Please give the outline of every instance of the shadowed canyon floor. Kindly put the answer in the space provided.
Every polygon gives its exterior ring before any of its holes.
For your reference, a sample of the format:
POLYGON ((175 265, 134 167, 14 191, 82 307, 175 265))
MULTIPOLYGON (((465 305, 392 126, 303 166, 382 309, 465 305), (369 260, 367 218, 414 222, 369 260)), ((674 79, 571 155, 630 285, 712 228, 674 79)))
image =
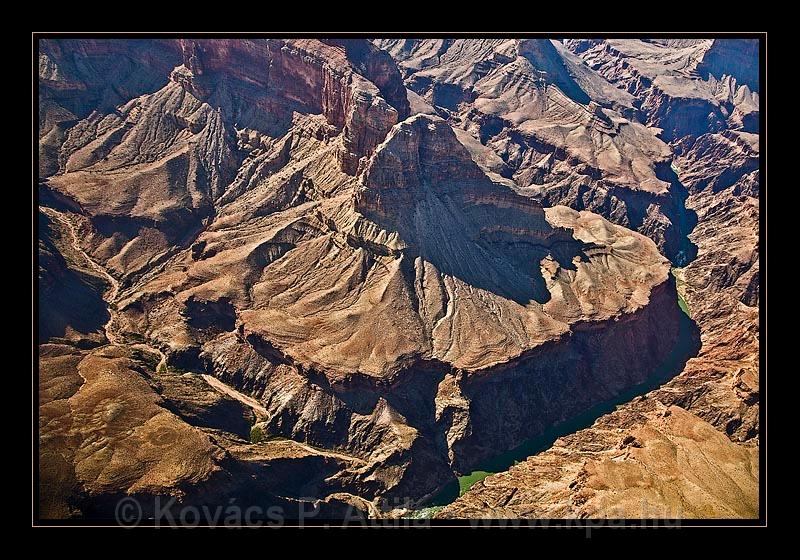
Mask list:
POLYGON ((438 517, 757 517, 758 425, 759 172, 757 55, 712 41, 442 40, 186 39, 178 40, 46 39, 39 42, 39 510, 43 518, 109 518, 121 497, 134 496, 150 514, 161 497, 175 498, 174 507, 228 503, 277 507, 289 519, 312 507, 318 517, 431 515, 438 517))

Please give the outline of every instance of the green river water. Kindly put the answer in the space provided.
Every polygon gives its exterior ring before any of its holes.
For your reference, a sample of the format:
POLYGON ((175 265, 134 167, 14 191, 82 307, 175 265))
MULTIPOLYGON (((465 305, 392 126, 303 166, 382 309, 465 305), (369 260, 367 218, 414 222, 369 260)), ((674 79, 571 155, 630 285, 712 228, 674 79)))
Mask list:
POLYGON ((665 361, 655 369, 648 379, 642 383, 631 387, 613 399, 598 404, 565 422, 555 425, 540 435, 525 442, 516 448, 495 457, 480 465, 478 469, 460 477, 446 486, 422 508, 410 514, 414 518, 428 518, 465 493, 474 484, 495 473, 506 471, 515 464, 524 460, 551 447, 558 438, 590 427, 598 417, 613 411, 620 405, 657 388, 681 371, 685 362, 699 351, 699 331, 690 317, 688 305, 679 294, 678 303, 681 310, 679 335, 675 345, 665 361))

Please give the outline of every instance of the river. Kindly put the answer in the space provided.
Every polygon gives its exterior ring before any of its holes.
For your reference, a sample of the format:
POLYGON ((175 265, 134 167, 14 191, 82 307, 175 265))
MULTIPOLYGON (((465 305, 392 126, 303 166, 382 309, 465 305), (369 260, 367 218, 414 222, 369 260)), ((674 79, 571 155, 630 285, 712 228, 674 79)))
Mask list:
MULTIPOLYGON (((690 317, 687 304, 679 293, 677 304, 681 310, 679 334, 675 345, 666 360, 654 369, 653 373, 642 383, 631 387, 613 399, 600 403, 567 421, 553 426, 540 435, 507 452, 488 460, 477 469, 456 479, 446 486, 422 508, 409 515, 415 518, 429 517, 465 493, 474 484, 493 474, 508 470, 511 466, 551 447, 558 438, 589 427, 602 415, 612 412, 616 407, 657 388, 681 371, 685 362, 699 351, 699 335, 697 327, 690 317)), ((119 293, 119 283, 102 265, 98 263, 81 247, 75 225, 65 214, 52 208, 43 208, 44 212, 52 219, 61 223, 70 236, 73 249, 84 257, 88 264, 109 283, 110 289, 103 295, 109 306, 109 319, 104 329, 110 344, 126 344, 119 336, 114 327, 116 310, 114 305, 119 293)), ((166 356, 159 348, 143 343, 128 344, 128 346, 156 354, 160 357, 156 370, 166 366, 166 356)), ((230 396, 233 391, 211 376, 203 375, 205 379, 217 390, 230 396)), ((248 397, 246 404, 254 408, 256 412, 266 412, 255 400, 248 397)), ((681 281, 677 273, 676 280, 681 281)))
POLYGON ((478 469, 462 476, 447 485, 423 507, 412 513, 409 517, 426 519, 465 493, 474 484, 493 474, 506 471, 515 464, 550 448, 558 438, 568 435, 589 427, 600 417, 614 411, 617 407, 651 391, 659 387, 679 373, 688 359, 696 355, 699 349, 699 330, 689 314, 689 308, 679 294, 677 303, 681 310, 679 334, 675 345, 665 361, 653 370, 652 374, 642 383, 631 387, 611 400, 605 401, 564 422, 553 426, 540 435, 526 441, 516 448, 495 457, 480 465, 478 469))

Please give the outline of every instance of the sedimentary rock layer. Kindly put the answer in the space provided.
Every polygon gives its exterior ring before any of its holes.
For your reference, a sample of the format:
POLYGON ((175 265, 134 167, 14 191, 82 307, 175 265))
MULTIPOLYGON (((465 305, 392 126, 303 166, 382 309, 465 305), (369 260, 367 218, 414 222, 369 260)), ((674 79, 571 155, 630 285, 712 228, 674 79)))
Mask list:
POLYGON ((741 60, 722 74, 727 47, 707 41, 654 41, 438 40, 188 39, 109 45, 98 42, 44 42, 40 60, 41 121, 40 314, 41 466, 49 488, 39 504, 49 517, 108 515, 120 497, 133 494, 150 506, 157 495, 175 496, 178 504, 216 503, 231 497, 283 507, 289 515, 313 505, 336 517, 348 509, 376 515, 397 514, 431 497, 455 476, 646 380, 672 355, 683 330, 676 291, 681 293, 701 327, 703 348, 667 386, 467 493, 440 515, 500 514, 606 516, 643 498, 667 507, 681 502, 680 516, 752 516, 757 468, 753 444, 758 437, 758 128, 758 86, 741 60), (674 480, 701 457, 729 478, 715 481, 707 468, 674 480))
POLYGON ((688 361, 682 373, 659 389, 597 420, 592 427, 558 440, 552 448, 503 473, 487 478, 437 515, 441 517, 697 517, 756 518, 759 514, 758 488, 759 408, 759 144, 757 133, 758 95, 750 93, 759 70, 752 46, 722 41, 688 41, 675 44, 668 41, 580 41, 567 41, 568 46, 613 83, 636 95, 650 123, 665 127, 675 155, 673 169, 686 191, 684 205, 697 219, 688 239, 696 246, 696 258, 675 272, 685 307, 701 329, 702 347, 697 357, 688 361), (739 48, 738 55, 721 58, 717 54, 739 48))

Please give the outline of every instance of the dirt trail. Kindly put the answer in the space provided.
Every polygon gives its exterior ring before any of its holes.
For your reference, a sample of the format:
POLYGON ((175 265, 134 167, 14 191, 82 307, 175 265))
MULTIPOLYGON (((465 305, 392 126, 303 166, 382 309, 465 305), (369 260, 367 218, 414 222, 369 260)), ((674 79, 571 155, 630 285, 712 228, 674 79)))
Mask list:
MULTIPOLYGON (((131 348, 160 355, 160 360, 156 367, 156 371, 166 367, 167 361, 166 355, 158 348, 145 343, 127 343, 114 329, 116 314, 114 303, 119 293, 119 282, 101 265, 95 261, 80 245, 75 225, 69 217, 54 209, 47 207, 39 207, 50 218, 60 223, 69 232, 71 247, 84 259, 91 269, 108 281, 110 289, 106 291, 103 297, 108 305, 109 319, 104 326, 105 334, 110 344, 117 345, 126 345, 131 348)), ((220 393, 234 399, 251 408, 260 420, 268 419, 269 415, 266 409, 259 401, 232 388, 213 376, 206 374, 202 374, 202 378, 214 389, 220 393)), ((356 457, 316 448, 295 440, 287 440, 307 451, 319 455, 333 457, 350 462, 365 464, 364 460, 356 457)))
POLYGON ((257 416, 260 416, 259 421, 267 418, 270 416, 265 407, 255 399, 251 397, 241 393, 230 387, 212 375, 207 374, 203 374, 202 377, 211 387, 253 409, 257 416))
POLYGON ((118 343, 116 335, 113 331, 113 324, 115 317, 114 311, 111 304, 116 300, 119 290, 119 282, 102 266, 93 260, 88 254, 80 245, 75 225, 71 220, 62 213, 54 209, 46 207, 40 207, 41 211, 51 219, 61 224, 68 233, 70 238, 70 244, 74 251, 79 254, 92 270, 101 276, 110 285, 110 289, 104 293, 103 298, 108 305, 109 315, 109 319, 104 326, 106 337, 113 345, 118 343))
POLYGON ((141 350, 159 355, 160 359, 156 371, 166 365, 166 356, 159 348, 143 343, 129 344, 116 333, 114 326, 116 317, 115 304, 120 288, 119 282, 100 264, 95 261, 81 246, 74 222, 63 213, 52 208, 46 207, 40 207, 41 211, 51 219, 61 224, 70 236, 70 245, 74 251, 80 255, 90 268, 108 282, 110 288, 104 293, 103 298, 106 302, 109 315, 109 319, 104 326, 105 335, 110 344, 121 345, 127 345, 132 348, 141 350))
MULTIPOLYGON (((232 388, 213 376, 208 374, 203 374, 202 377, 211 387, 253 409, 259 421, 267 419, 270 415, 266 409, 259 401, 232 388)), ((288 441, 297 446, 309 452, 320 455, 332 457, 351 462, 362 464, 366 463, 364 460, 354 456, 338 453, 313 447, 304 443, 289 439, 288 441)))

